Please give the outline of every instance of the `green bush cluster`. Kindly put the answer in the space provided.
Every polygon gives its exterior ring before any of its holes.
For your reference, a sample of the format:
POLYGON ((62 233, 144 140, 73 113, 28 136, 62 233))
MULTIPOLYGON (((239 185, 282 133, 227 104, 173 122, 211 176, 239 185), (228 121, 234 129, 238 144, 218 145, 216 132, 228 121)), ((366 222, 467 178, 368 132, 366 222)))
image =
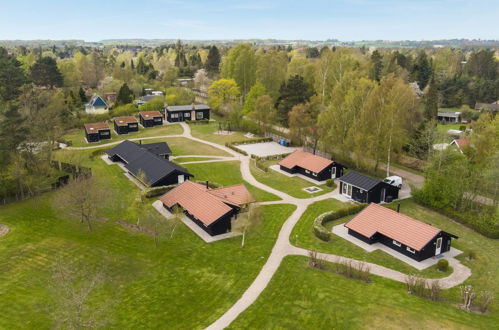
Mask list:
POLYGON ((327 242, 331 239, 331 235, 330 231, 323 226, 328 222, 350 215, 357 213, 364 209, 368 204, 362 203, 363 204, 358 204, 350 206, 334 211, 327 212, 322 214, 314 220, 313 228, 315 236, 320 239, 327 242))
POLYGON ((333 187, 335 184, 333 179, 327 179, 326 182, 326 186, 329 187, 333 187))
POLYGON ((205 124, 209 124, 209 119, 203 119, 199 120, 185 120, 185 124, 186 123, 190 125, 205 124))
POLYGON ((225 146, 233 150, 246 156, 248 156, 248 153, 243 150, 242 150, 238 148, 233 144, 230 143, 226 143, 225 146))
POLYGON ((447 271, 449 267, 449 263, 448 260, 444 259, 439 259, 437 263, 437 267, 439 271, 445 272, 447 271))
POLYGON ((257 157, 255 159, 255 163, 256 167, 265 172, 267 172, 269 171, 269 167, 265 165, 263 160, 261 158, 257 157))

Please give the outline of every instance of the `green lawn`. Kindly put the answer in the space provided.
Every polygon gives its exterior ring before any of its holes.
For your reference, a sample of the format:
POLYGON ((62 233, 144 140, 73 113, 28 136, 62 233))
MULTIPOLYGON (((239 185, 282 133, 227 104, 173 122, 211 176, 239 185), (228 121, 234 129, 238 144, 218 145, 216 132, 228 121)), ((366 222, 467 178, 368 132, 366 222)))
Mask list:
MULTIPOLYGON (((330 192, 335 189, 323 185, 317 186, 323 190, 322 191, 311 194, 301 190, 304 188, 314 186, 314 184, 308 181, 298 177, 289 177, 270 169, 266 172, 257 168, 252 160, 250 163, 250 169, 255 179, 275 189, 279 190, 297 198, 308 198, 321 195, 330 192)), ((275 164, 277 162, 275 161, 264 162, 267 166, 275 164)))
POLYGON ((188 164, 182 165, 195 175, 194 180, 211 181, 225 186, 243 183, 258 201, 267 201, 280 200, 280 198, 272 194, 257 188, 245 182, 242 178, 240 171, 240 161, 230 161, 228 162, 205 163, 193 164, 188 164))
MULTIPOLYGON (((340 237, 333 234, 331 241, 325 242, 317 238, 313 232, 313 222, 315 218, 324 213, 344 207, 346 204, 333 199, 327 199, 310 205, 293 230, 290 239, 293 244, 302 247, 328 253, 344 256, 377 264, 409 274, 416 274, 420 276, 434 278, 447 276, 450 272, 441 272, 436 269, 436 265, 423 271, 419 271, 403 262, 380 250, 376 250, 372 252, 368 252, 352 243, 340 237)), ((330 229, 334 226, 348 221, 352 216, 348 217, 342 218, 326 223, 326 228, 330 229)))
POLYGON ((276 274, 261 296, 231 324, 230 329, 490 329, 497 328, 499 321, 497 314, 481 315, 465 312, 446 302, 434 302, 411 295, 406 292, 405 284, 373 276, 370 284, 346 278, 335 273, 309 268, 305 257, 291 256, 285 258, 276 274))
POLYGON ((183 155, 201 155, 226 156, 230 156, 232 155, 222 150, 212 146, 182 137, 170 137, 166 138, 145 140, 144 143, 167 142, 171 149, 174 156, 183 155))
MULTIPOLYGON (((54 265, 59 259, 82 275, 95 269, 104 268, 107 281, 90 296, 90 305, 96 309, 103 303, 111 302, 105 314, 112 328, 204 328, 216 319, 234 303, 253 280, 266 260, 274 243, 281 226, 296 207, 289 204, 263 206, 264 220, 258 231, 248 234, 245 248, 240 248, 240 237, 209 244, 205 243, 184 225, 179 225, 172 239, 162 237, 156 249, 150 236, 125 229, 115 224, 116 219, 136 223, 140 209, 152 209, 150 200, 135 208, 130 203, 138 194, 138 190, 123 174, 119 167, 106 164, 97 157, 94 161, 86 160, 85 165, 92 167, 94 178, 106 188, 107 198, 104 208, 98 216, 108 218, 107 222, 94 221, 94 232, 87 232, 86 226, 73 217, 69 216, 62 205, 56 206, 54 196, 64 194, 64 190, 45 194, 36 199, 0 207, 0 223, 10 226, 11 231, 0 239, 0 307, 2 314, 0 321, 0 329, 25 328, 49 329, 54 327, 54 312, 53 303, 58 297, 49 289, 52 285, 51 276, 54 265)), ((59 159, 70 159, 71 151, 56 152, 59 159)), ((80 151, 86 157, 93 151, 80 151)))
POLYGON ((67 141, 71 141, 73 146, 77 147, 92 146, 97 145, 129 139, 136 138, 157 136, 172 135, 178 135, 183 133, 183 130, 180 124, 174 124, 172 125, 167 125, 158 127, 148 128, 143 128, 139 125, 139 131, 130 133, 125 135, 118 135, 111 127, 111 134, 112 138, 109 140, 103 140, 98 142, 92 143, 87 143, 85 139, 85 133, 83 128, 77 129, 72 130, 62 137, 67 141))
POLYGON ((195 137, 200 138, 204 140, 216 143, 223 145, 228 142, 240 141, 253 140, 244 136, 247 132, 241 132, 235 131, 230 135, 221 135, 215 134, 219 129, 219 124, 225 125, 226 120, 212 113, 212 118, 216 121, 211 121, 207 124, 191 124, 190 126, 192 135, 195 137))

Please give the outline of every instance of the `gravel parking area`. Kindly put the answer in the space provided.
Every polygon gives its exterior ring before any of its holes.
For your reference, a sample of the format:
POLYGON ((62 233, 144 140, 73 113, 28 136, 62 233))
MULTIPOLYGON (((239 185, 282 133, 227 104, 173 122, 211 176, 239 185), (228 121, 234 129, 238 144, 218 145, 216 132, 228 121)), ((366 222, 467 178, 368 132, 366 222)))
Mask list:
POLYGON ((255 155, 259 157, 264 157, 268 156, 286 154, 294 152, 298 148, 288 147, 282 146, 275 142, 263 142, 265 143, 245 144, 237 145, 237 149, 238 148, 245 151, 250 155, 255 155))

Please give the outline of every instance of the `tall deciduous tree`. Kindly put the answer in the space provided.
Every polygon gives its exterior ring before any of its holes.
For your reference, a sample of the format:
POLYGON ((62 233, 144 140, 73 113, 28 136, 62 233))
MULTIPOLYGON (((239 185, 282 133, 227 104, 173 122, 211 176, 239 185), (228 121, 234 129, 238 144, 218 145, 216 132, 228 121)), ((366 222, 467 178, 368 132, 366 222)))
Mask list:
POLYGON ((271 127, 274 122, 275 124, 276 111, 273 101, 271 97, 267 95, 264 95, 257 97, 254 103, 254 110, 249 113, 249 117, 257 123, 261 132, 268 131, 271 127))
POLYGON ((243 110, 243 113, 247 114, 253 112, 255 109, 255 103, 257 99, 261 96, 266 95, 266 91, 265 87, 262 83, 258 82, 250 89, 250 90, 246 98, 243 110))
POLYGON ((30 74, 30 78, 36 85, 54 87, 59 87, 63 85, 63 77, 58 68, 55 60, 51 57, 42 57, 31 67, 30 74))
POLYGON ((250 44, 239 44, 230 50, 222 65, 222 78, 230 78, 234 79, 239 87, 243 99, 245 98, 250 89, 254 84, 256 80, 256 67, 257 63, 255 53, 250 44))
POLYGON ((234 79, 219 79, 210 86, 208 90, 208 94, 209 98, 208 101, 211 107, 216 110, 223 111, 227 111, 226 107, 231 103, 237 102, 240 94, 240 91, 238 86, 234 79))
POLYGON ((276 100, 279 95, 279 89, 286 78, 288 60, 285 52, 279 52, 275 50, 271 50, 257 56, 257 63, 256 80, 264 86, 269 96, 276 100))

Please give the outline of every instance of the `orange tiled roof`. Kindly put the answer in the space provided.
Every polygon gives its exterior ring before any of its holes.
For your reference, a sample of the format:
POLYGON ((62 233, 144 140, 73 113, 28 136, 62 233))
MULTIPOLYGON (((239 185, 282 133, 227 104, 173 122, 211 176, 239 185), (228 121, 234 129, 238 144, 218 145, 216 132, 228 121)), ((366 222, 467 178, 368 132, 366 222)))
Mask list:
POLYGON ((162 114, 158 111, 143 111, 145 112, 140 112, 139 114, 142 118, 147 119, 153 118, 156 117, 162 117, 162 114))
POLYGON ((301 150, 297 150, 292 153, 279 162, 278 164, 290 169, 296 166, 298 166, 316 173, 320 172, 333 163, 333 161, 301 150))
POLYGON ((372 203, 348 222, 344 225, 348 228, 366 237, 371 237, 376 233, 380 233, 409 247, 418 251, 422 249, 426 244, 438 234, 441 230, 437 228, 377 204, 372 203))
POLYGON ((99 122, 101 123, 94 123, 84 124, 85 129, 87 133, 94 133, 99 131, 100 130, 110 129, 108 124, 104 122, 99 122))
POLYGON ((459 147, 462 148, 468 146, 469 142, 469 139, 465 138, 461 138, 454 140, 459 147))
POLYGON ((204 185, 188 181, 185 182, 163 195, 160 199, 162 203, 168 207, 172 207, 177 204, 194 216, 207 226, 214 222, 233 209, 226 204, 238 206, 253 201, 251 195, 243 185, 238 185, 215 189, 209 189, 204 185))
POLYGON ((137 119, 133 116, 121 116, 123 117, 118 117, 114 118, 115 123, 119 126, 123 126, 128 124, 129 123, 137 123, 137 119))

